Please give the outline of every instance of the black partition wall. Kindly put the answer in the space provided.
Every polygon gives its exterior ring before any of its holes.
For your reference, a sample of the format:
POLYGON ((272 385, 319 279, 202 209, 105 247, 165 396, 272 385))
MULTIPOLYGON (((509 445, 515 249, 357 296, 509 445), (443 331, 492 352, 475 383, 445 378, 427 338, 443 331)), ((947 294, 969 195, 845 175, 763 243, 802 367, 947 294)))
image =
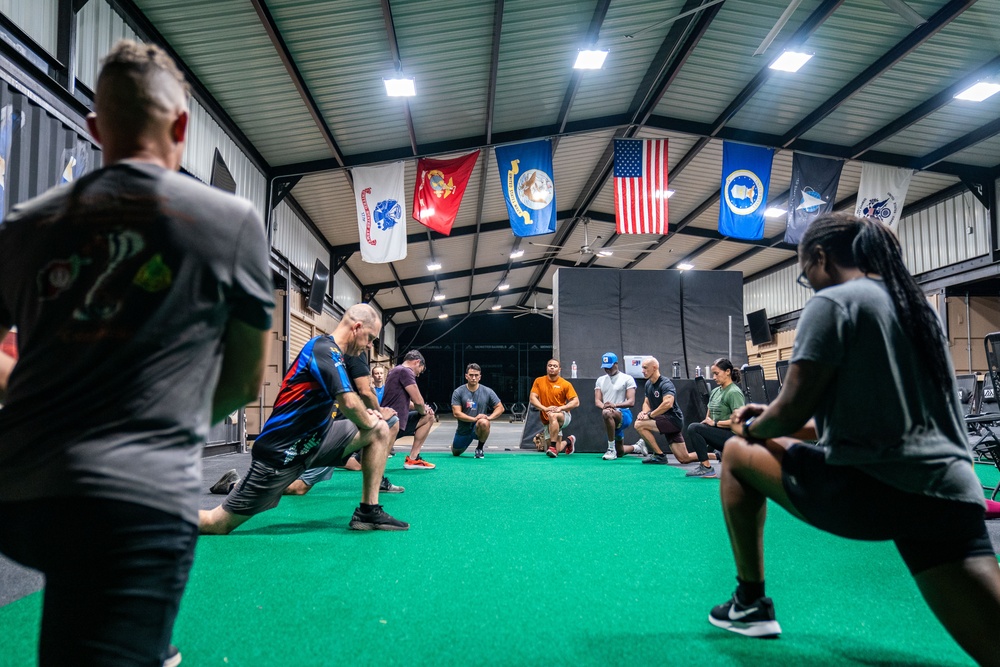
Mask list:
POLYGON ((741 272, 715 271, 652 271, 576 268, 559 268, 553 279, 554 302, 553 337, 554 354, 562 362, 564 375, 568 377, 570 364, 576 360, 580 377, 596 377, 600 371, 600 356, 609 350, 620 355, 653 355, 660 361, 662 373, 669 375, 674 361, 679 361, 681 378, 694 378, 696 365, 702 367, 721 356, 728 356, 732 348, 733 363, 738 367, 747 362, 743 320, 743 281, 741 272))

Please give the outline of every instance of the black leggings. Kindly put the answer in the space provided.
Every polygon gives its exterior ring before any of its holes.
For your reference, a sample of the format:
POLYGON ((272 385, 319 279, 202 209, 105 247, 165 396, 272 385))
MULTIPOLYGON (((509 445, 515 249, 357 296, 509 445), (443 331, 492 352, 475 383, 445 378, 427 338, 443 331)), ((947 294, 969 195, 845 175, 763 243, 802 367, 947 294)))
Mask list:
POLYGON ((708 461, 708 446, 711 445, 714 449, 722 450, 727 439, 732 436, 732 432, 727 428, 709 426, 700 422, 687 424, 684 434, 685 443, 694 450, 700 462, 708 461))
POLYGON ((39 646, 39 666, 94 665, 121 667, 159 667, 164 659, 193 556, 198 527, 173 515, 133 503, 91 498, 58 498, 0 504, 0 550, 19 563, 44 572, 46 579, 39 646))

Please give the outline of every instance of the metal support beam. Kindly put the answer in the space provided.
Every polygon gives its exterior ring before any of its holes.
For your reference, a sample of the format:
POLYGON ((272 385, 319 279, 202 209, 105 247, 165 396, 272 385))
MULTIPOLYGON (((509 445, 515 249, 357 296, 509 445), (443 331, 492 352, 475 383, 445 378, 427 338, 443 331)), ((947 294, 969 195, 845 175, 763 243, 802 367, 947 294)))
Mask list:
POLYGON ((955 140, 915 161, 914 168, 922 170, 934 165, 948 157, 964 150, 999 133, 1000 133, 1000 117, 955 140))
POLYGON ((57 15, 57 57, 63 65, 64 69, 57 73, 57 79, 71 95, 75 93, 77 73, 77 28, 76 11, 74 7, 74 0, 59 0, 57 15))
MULTIPOLYGON (((469 299, 476 301, 487 299, 498 295, 498 291, 494 290, 490 292, 450 298, 439 301, 435 301, 413 304, 414 308, 418 309, 462 303, 469 299)), ((409 310, 407 307, 396 307, 383 310, 384 313, 392 315, 409 310)), ((526 287, 519 287, 504 291, 503 295, 524 293, 529 289, 526 287)), ((551 290, 538 288, 536 291, 543 294, 551 294, 551 290)))
POLYGON ((652 244, 641 254, 628 264, 624 268, 629 269, 633 268, 649 256, 652 252, 661 247, 680 231, 689 225, 719 200, 721 191, 716 191, 714 194, 699 204, 695 209, 679 222, 676 228, 660 238, 660 240, 652 244))
POLYGON ((301 180, 302 176, 294 176, 287 178, 279 179, 274 182, 274 195, 270 204, 270 209, 272 210, 277 207, 286 196, 288 196, 297 183, 301 180))
MULTIPOLYGON (((395 280, 395 286, 398 286, 402 295, 415 319, 419 321, 421 319, 419 315, 418 316, 412 303, 407 294, 405 289, 393 264, 390 261, 389 266, 395 280)), ((372 290, 376 289, 375 285, 367 287, 372 290)))

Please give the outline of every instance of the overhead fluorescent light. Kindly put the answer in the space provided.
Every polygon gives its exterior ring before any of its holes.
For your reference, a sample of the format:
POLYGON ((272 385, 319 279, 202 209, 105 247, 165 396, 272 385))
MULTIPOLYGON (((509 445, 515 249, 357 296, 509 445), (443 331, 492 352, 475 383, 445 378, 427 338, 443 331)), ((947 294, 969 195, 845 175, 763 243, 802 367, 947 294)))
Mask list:
POLYGON ((393 97, 410 97, 415 96, 415 92, 414 79, 411 77, 405 78, 383 79, 388 96, 393 97))
POLYGON ((978 82, 954 96, 954 99, 977 102, 983 101, 1000 91, 1000 83, 984 82, 978 82))
POLYGON ((447 313, 443 313, 439 315, 438 314, 438 319, 444 319, 448 318, 448 314, 447 313))
POLYGON ((511 259, 515 259, 519 258, 523 256, 525 251, 523 249, 520 249, 513 251, 509 254, 511 259))
POLYGON ((493 311, 497 311, 501 309, 503 307, 499 304, 496 304, 491 307, 492 312, 493 311))
POLYGON ((438 301, 442 301, 446 299, 447 298, 445 294, 436 294, 433 296, 433 300, 438 301))
POLYGON ((694 265, 693 265, 689 263, 681 263, 677 265, 678 270, 684 271, 694 269, 694 265))
POLYGON ((430 271, 436 271, 441 270, 442 266, 441 264, 436 262, 432 262, 427 265, 427 269, 430 271))
POLYGON ((764 212, 765 217, 771 218, 775 218, 780 217, 786 214, 786 210, 781 208, 775 207, 768 207, 764 212))
POLYGON ((574 65, 574 69, 591 69, 589 70, 601 69, 609 52, 606 50, 580 50, 574 65))
POLYGON ((551 304, 548 304, 546 308, 547 310, 551 310, 554 309, 554 304, 550 303, 551 304))
POLYGON ((613 255, 613 251, 609 250, 600 250, 596 252, 597 256, 602 257, 606 257, 611 256, 613 255))
POLYGON ((501 291, 504 291, 510 289, 510 287, 509 283, 504 283, 499 285, 497 289, 501 291))
POLYGON ((796 72, 807 62, 813 57, 813 54, 793 51, 785 51, 769 66, 771 69, 788 72, 796 72))
POLYGON ((654 198, 664 198, 668 199, 676 192, 673 190, 671 190, 656 190, 654 193, 654 198))

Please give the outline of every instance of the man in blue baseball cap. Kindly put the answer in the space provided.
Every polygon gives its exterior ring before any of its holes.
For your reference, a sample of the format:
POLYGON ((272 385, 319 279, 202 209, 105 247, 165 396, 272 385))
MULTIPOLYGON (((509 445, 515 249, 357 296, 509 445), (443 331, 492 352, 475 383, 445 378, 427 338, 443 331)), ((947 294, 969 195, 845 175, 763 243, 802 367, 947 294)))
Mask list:
POLYGON ((595 390, 595 405, 602 410, 602 417, 605 425, 608 448, 602 459, 613 460, 632 452, 647 454, 643 445, 624 445, 624 431, 632 424, 632 415, 630 409, 635 403, 636 381, 629 375, 619 371, 618 356, 612 352, 607 352, 602 357, 602 364, 605 374, 597 379, 595 390))

